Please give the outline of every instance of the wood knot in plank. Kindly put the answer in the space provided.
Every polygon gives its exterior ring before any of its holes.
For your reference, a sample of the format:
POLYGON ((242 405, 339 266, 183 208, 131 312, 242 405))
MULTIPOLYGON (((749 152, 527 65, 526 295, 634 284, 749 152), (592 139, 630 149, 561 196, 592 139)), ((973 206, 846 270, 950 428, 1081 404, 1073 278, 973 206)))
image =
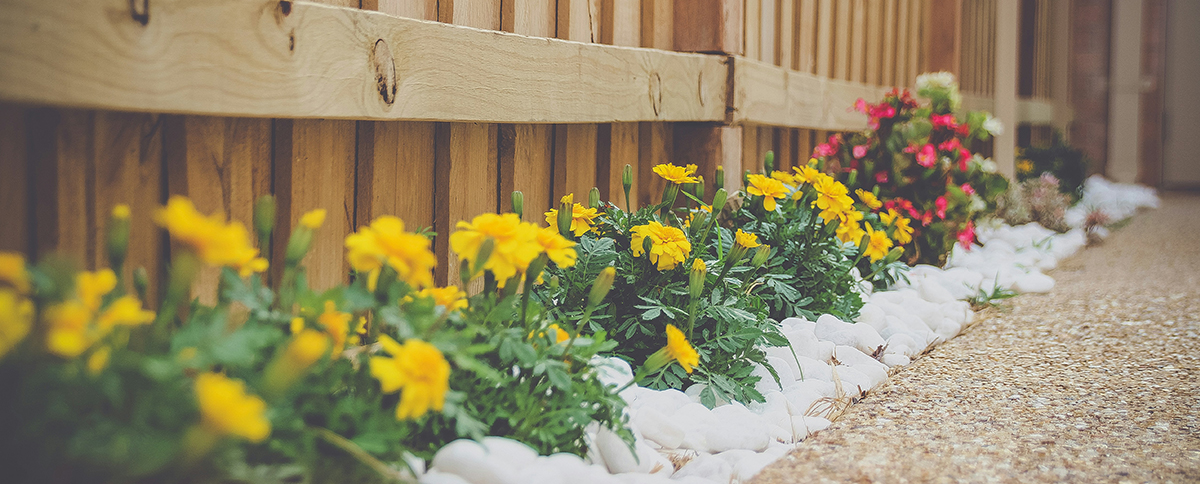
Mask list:
POLYGON ((391 106, 395 101, 397 90, 396 76, 394 59, 388 45, 383 39, 379 39, 375 43, 371 53, 371 62, 375 78, 377 89, 383 101, 386 105, 391 106))
POLYGON ((144 26, 148 24, 149 20, 149 0, 129 0, 130 13, 133 20, 144 26))
POLYGON ((662 83, 660 75, 656 72, 650 74, 649 79, 649 96, 652 108, 656 117, 660 115, 662 106, 662 83))

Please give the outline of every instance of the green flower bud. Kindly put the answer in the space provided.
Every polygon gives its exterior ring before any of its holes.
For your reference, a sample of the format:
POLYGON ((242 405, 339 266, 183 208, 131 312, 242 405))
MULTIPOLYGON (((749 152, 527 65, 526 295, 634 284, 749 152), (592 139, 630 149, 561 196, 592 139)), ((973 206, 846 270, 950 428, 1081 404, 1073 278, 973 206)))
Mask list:
POLYGON ((513 213, 517 214, 519 218, 523 218, 523 193, 520 191, 513 191, 511 195, 511 201, 513 213))
POLYGON ((849 174, 846 185, 852 187, 856 185, 858 173, 857 169, 852 169, 849 174))
POLYGON ((494 249, 495 241, 492 237, 487 237, 481 245, 476 256, 473 267, 471 267, 471 275, 473 276, 482 272, 494 249))
POLYGON ((902 256, 903 252, 903 247, 897 246, 890 250, 885 259, 883 264, 890 264, 897 261, 902 256))
POLYGON ((265 244, 269 240, 275 224, 276 210, 275 198, 271 195, 263 195, 255 202, 253 214, 253 222, 257 236, 261 244, 260 249, 266 251, 265 244))
POLYGON ((712 213, 714 217, 722 211, 727 201, 728 194, 724 188, 721 188, 716 191, 711 207, 712 207, 712 213))
POLYGON ((764 161, 765 173, 769 175, 771 173, 775 170, 775 155, 773 151, 770 150, 765 153, 764 161))
POLYGON ((133 286, 140 300, 145 301, 147 300, 147 295, 149 284, 149 279, 147 270, 143 267, 139 266, 132 272, 133 280, 133 286))
POLYGON ((285 263, 289 266, 297 266, 311 248, 314 238, 314 231, 306 226, 302 225, 298 225, 293 231, 286 248, 285 255, 285 263))
POLYGON ((725 183, 724 178, 725 177, 724 172, 723 166, 719 165, 716 168, 714 183, 714 187, 719 190, 723 188, 725 183))
POLYGON ((701 258, 695 258, 689 274, 689 294, 691 298, 699 298, 702 293, 705 284, 707 272, 707 266, 701 258))
POLYGON ((693 185, 693 193, 697 198, 702 200, 704 198, 705 190, 705 182, 703 176, 697 177, 699 181, 693 185))
POLYGON ((599 208, 600 204, 600 192, 597 187, 593 187, 589 193, 588 204, 588 208, 599 208))
POLYGON ((110 267, 119 273, 126 257, 130 234, 130 211, 128 206, 122 204, 114 207, 106 228, 106 251, 110 267))
POLYGON ((561 236, 570 240, 574 240, 571 228, 571 223, 573 219, 574 204, 573 199, 573 194, 562 197, 557 216, 557 227, 561 236))
POLYGON ((757 269, 766 263, 770 254, 771 246, 763 244, 758 247, 751 261, 752 266, 757 269))
POLYGON ((593 307, 601 303, 611 289, 615 279, 615 275, 616 271, 614 267, 608 266, 602 270, 595 280, 589 294, 588 305, 593 307))
POLYGON ((632 166, 627 163, 623 169, 622 178, 622 183, 623 187, 627 192, 631 189, 633 181, 632 166))

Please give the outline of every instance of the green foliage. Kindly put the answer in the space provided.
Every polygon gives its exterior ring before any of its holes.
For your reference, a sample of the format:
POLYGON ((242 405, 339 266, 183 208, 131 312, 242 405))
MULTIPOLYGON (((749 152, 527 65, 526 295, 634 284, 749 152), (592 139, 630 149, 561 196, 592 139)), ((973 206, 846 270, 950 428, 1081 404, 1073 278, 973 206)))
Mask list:
POLYGON ((1087 175, 1088 159, 1084 153, 1065 142, 1061 132, 1055 131, 1052 142, 1047 146, 1032 146, 1019 149, 1017 164, 1017 181, 1023 181, 1039 178, 1045 173, 1049 173, 1059 180, 1058 188, 1061 192, 1070 196, 1072 202, 1078 201, 1082 194, 1082 185, 1087 175), (1028 160, 1028 164, 1021 163, 1028 160))

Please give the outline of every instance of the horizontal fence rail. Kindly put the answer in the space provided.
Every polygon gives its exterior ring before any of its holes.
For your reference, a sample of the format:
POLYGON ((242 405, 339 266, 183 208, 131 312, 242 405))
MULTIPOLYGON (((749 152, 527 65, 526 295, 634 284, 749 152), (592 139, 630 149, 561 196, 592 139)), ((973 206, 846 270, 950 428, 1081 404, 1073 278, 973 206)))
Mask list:
MULTIPOLYGON (((306 262, 314 288, 328 287, 347 278, 342 238, 379 215, 398 215, 412 228, 432 228, 440 283, 449 282, 455 256, 446 241, 456 222, 482 213, 510 210, 510 192, 523 191, 526 220, 538 221, 564 194, 580 200, 595 186, 605 200, 635 208, 657 201, 664 184, 650 169, 660 163, 697 164, 707 180, 723 165, 728 188, 740 187, 742 170, 760 168, 766 151, 774 151, 781 170, 804 163, 815 145, 834 133, 864 129, 866 117, 850 109, 857 97, 875 101, 892 85, 908 86, 947 49, 930 50, 930 32, 944 32, 934 21, 960 21, 953 57, 967 86, 989 79, 982 64, 968 58, 994 48, 993 32, 972 30, 988 23, 995 0, 331 0, 319 2, 264 0, 0 0, 0 226, 0 249, 42 255, 56 250, 91 268, 103 266, 103 225, 113 204, 129 204, 134 212, 130 267, 145 266, 157 285, 172 251, 150 215, 174 194, 190 196, 204 213, 220 212, 249 225, 253 199, 269 193, 278 199, 277 234, 288 234, 306 210, 324 208, 329 214, 306 262), (625 165, 633 165, 633 189, 626 201, 621 175, 625 165), (934 16, 934 5, 954 4, 962 14, 934 16)), ((1051 97, 1016 101, 1016 116, 1029 123, 1061 122, 1065 111, 1053 88, 1060 79, 1042 65, 1037 89, 1051 97)), ((1062 16, 1039 2, 1036 29, 1043 38, 1062 16)), ((976 109, 995 107, 999 94, 966 92, 964 105, 976 109)), ((1036 62, 1052 62, 1055 42, 1038 41, 1036 62)), ((217 274, 203 273, 200 297, 213 298, 217 274)), ((262 251, 274 262, 283 261, 282 235, 262 251)))

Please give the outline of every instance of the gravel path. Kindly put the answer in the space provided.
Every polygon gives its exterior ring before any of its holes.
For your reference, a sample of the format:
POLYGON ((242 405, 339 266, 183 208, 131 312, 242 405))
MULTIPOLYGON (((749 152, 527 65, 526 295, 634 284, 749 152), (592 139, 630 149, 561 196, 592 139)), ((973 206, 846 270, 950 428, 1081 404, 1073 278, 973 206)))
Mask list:
POLYGON ((844 417, 759 474, 754 484, 819 482, 1200 482, 1200 276, 1200 195, 1165 195, 1161 209, 1142 212, 1102 244, 1063 261, 1051 275, 1059 282, 1052 293, 1011 298, 1003 311, 993 311, 958 337, 936 348, 851 408, 844 417))

